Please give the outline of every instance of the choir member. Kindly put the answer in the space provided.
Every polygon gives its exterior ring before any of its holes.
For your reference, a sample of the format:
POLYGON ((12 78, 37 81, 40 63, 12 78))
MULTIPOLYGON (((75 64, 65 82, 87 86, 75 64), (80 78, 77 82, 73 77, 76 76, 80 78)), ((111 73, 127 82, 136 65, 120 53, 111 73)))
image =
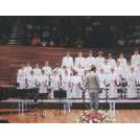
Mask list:
MULTIPOLYGON (((111 70, 110 72, 111 68, 111 65, 110 67, 108 59, 105 59, 103 65, 102 63, 101 69, 103 69, 103 70, 106 75, 110 74, 111 70)), ((99 70, 99 72, 100 72, 100 71, 99 70)))
POLYGON ((109 64, 111 68, 115 68, 116 67, 116 63, 115 58, 114 60, 111 53, 109 53, 108 56, 108 64, 109 64))
POLYGON ((30 76, 30 73, 32 69, 32 68, 29 62, 28 61, 25 67, 24 66, 24 71, 26 75, 27 78, 29 74, 30 76))
MULTIPOLYGON (((49 86, 49 81, 48 76, 46 76, 44 69, 43 71, 42 69, 41 74, 39 78, 39 89, 38 94, 39 92, 38 96, 41 97, 43 103, 43 99, 49 98, 47 97, 48 95, 49 90, 48 92, 49 86)), ((41 112, 41 116, 44 117, 46 117, 46 111, 43 109, 41 112)))
POLYGON ((51 87, 53 95, 52 98, 55 97, 55 99, 57 95, 57 98, 60 90, 60 75, 57 70, 54 70, 51 77, 51 87))
POLYGON ((33 89, 37 87, 37 80, 34 74, 34 71, 32 69, 30 73, 26 78, 26 88, 29 89, 33 89))
POLYGON ((140 63, 140 57, 139 52, 136 48, 134 52, 134 53, 131 58, 131 64, 133 67, 137 67, 140 63))
POLYGON ((111 72, 108 78, 109 78, 109 92, 108 97, 111 98, 117 98, 118 97, 117 90, 117 84, 118 78, 114 68, 111 68, 111 72))
POLYGON ((102 69, 100 69, 100 72, 98 74, 100 85, 101 90, 102 89, 100 94, 99 95, 100 100, 101 99, 106 98, 106 94, 105 87, 106 89, 105 81, 105 77, 104 70, 102 69))
POLYGON ((125 58, 124 57, 123 53, 120 53, 119 58, 117 60, 120 64, 121 68, 122 67, 127 65, 127 62, 125 58))
POLYGON ((70 55, 70 51, 68 51, 67 50, 66 55, 64 58, 63 56, 62 63, 61 67, 66 66, 68 68, 72 68, 74 64, 73 59, 70 55))
POLYGON ((101 50, 100 52, 99 50, 98 55, 96 58, 96 63, 97 71, 100 71, 101 68, 104 63, 105 59, 103 56, 103 52, 101 50))
POLYGON ((131 67, 130 69, 130 73, 128 75, 128 82, 127 80, 128 84, 128 90, 126 96, 128 98, 136 98, 137 97, 137 93, 136 80, 136 73, 134 67, 131 67))
POLYGON ((42 70, 44 70, 46 75, 49 76, 47 75, 51 75, 52 71, 52 69, 49 65, 49 61, 46 61, 43 67, 42 66, 42 70))
POLYGON ((39 81, 39 77, 40 79, 41 73, 42 73, 38 63, 36 63, 35 66, 35 68, 33 69, 35 77, 36 77, 37 81, 38 83, 39 81))
POLYGON ((65 70, 63 75, 62 76, 62 87, 61 88, 65 91, 67 96, 65 97, 67 98, 65 103, 64 104, 64 114, 66 114, 71 111, 71 106, 72 104, 70 100, 72 96, 71 95, 71 81, 70 76, 67 70, 65 70))
POLYGON ((73 75, 72 77, 71 75, 71 79, 72 91, 72 96, 71 94, 72 98, 81 98, 82 96, 82 80, 80 76, 78 76, 78 72, 74 70, 73 75))
POLYGON ((43 71, 42 69, 41 74, 39 78, 39 93, 42 94, 47 94, 48 92, 49 84, 49 80, 47 76, 46 75, 44 69, 43 71))
POLYGON ((93 58, 93 54, 92 51, 89 51, 89 55, 86 59, 86 67, 88 71, 90 69, 92 65, 96 66, 96 60, 94 56, 93 58))
POLYGON ((78 65, 81 65, 84 69, 86 66, 86 60, 83 56, 83 53, 81 52, 79 52, 77 57, 75 59, 75 66, 77 69, 78 65))
POLYGON ((56 63, 55 67, 52 72, 56 71, 59 76, 62 74, 62 70, 59 65, 60 64, 56 63))
POLYGON ((17 75, 17 79, 18 89, 24 89, 25 87, 25 83, 26 75, 24 70, 25 66, 26 65, 22 64, 20 69, 18 70, 17 75))

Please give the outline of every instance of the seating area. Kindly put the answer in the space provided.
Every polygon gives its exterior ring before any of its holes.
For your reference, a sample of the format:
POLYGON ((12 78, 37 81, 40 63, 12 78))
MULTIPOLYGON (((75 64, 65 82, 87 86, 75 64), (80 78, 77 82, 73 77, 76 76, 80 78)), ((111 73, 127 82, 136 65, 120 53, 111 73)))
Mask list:
POLYGON ((106 48, 111 47, 109 48, 115 47, 113 48, 124 47, 134 47, 140 45, 140 39, 139 41, 140 33, 140 25, 139 27, 140 17, 115 17, 103 16, 105 17, 99 16, 83 16, 79 17, 67 16, 68 17, 62 16, 58 17, 52 16, 42 16, 38 17, 38 16, 29 17, 24 16, 18 17, 14 16, 12 17, 0 17, 0 44, 6 44, 19 45, 28 46, 57 47, 61 47, 84 48, 93 48, 98 47, 98 48, 102 47, 106 48))

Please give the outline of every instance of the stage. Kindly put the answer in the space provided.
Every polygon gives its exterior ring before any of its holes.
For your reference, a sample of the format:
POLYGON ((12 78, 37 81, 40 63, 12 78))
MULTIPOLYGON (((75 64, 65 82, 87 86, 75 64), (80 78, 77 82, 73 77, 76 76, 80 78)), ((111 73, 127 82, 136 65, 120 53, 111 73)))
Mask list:
MULTIPOLYGON (((111 99, 113 100, 100 99, 99 102, 100 107, 103 108, 107 109, 109 108, 109 104, 110 102, 114 102, 116 106, 116 109, 140 109, 140 99, 111 99)), ((63 100, 60 102, 59 100, 53 99, 44 99, 43 101, 40 99, 36 101, 38 102, 36 102, 33 100, 25 99, 27 100, 24 100, 29 106, 31 108, 37 107, 40 108, 45 107, 47 109, 59 109, 60 107, 62 108, 63 101, 64 102, 67 100, 63 100)), ((86 100, 80 99, 73 99, 69 100, 72 102, 72 108, 75 109, 85 109, 83 108, 88 109, 89 107, 89 99, 84 99, 86 100)), ((21 100, 17 99, 12 99, 11 97, 11 99, 0 101, 0 108, 9 108, 13 109, 18 107, 18 103, 23 100, 21 100)))

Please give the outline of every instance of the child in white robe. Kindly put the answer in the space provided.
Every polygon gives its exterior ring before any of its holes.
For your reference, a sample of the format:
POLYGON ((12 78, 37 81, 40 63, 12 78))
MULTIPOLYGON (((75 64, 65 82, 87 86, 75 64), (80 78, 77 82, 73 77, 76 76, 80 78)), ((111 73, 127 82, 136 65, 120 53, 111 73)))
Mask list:
POLYGON ((97 59, 95 61, 96 63, 97 71, 100 72, 100 68, 101 70, 103 63, 104 65, 105 58, 103 56, 103 52, 101 51, 99 51, 98 56, 94 59, 97 59))
POLYGON ((54 98, 54 96, 56 93, 57 95, 60 89, 60 76, 58 72, 59 71, 54 70, 51 77, 51 82, 52 96, 50 97, 54 98))
POLYGON ((112 54, 110 52, 108 55, 108 64, 109 64, 111 68, 115 68, 116 67, 116 63, 115 59, 112 58, 112 54))
POLYGON ((130 69, 130 73, 128 75, 128 90, 126 96, 128 98, 136 98, 137 97, 137 93, 136 80, 136 74, 134 68, 135 67, 131 67, 130 69))
POLYGON ((118 78, 114 68, 111 68, 111 72, 109 76, 109 92, 108 97, 111 98, 117 98, 118 97, 117 90, 117 82, 118 78))
POLYGON ((36 77, 38 83, 39 81, 39 79, 42 73, 38 63, 36 63, 35 66, 35 68, 33 69, 35 77, 36 77))
POLYGON ((131 58, 131 64, 133 67, 137 67, 140 63, 140 57, 139 53, 137 49, 135 49, 134 53, 131 58))
POLYGON ((66 102, 64 104, 64 114, 66 114, 71 111, 71 108, 72 104, 70 100, 72 96, 70 95, 72 95, 71 90, 71 80, 69 74, 67 70, 65 70, 64 74, 62 76, 62 87, 61 87, 65 92, 66 90, 67 99, 66 97, 66 102))
POLYGON ((106 87, 105 84, 105 77, 104 70, 102 68, 99 73, 98 73, 100 85, 100 87, 102 90, 102 91, 99 95, 100 100, 101 99, 106 98, 106 94, 105 87, 106 87))
POLYGON ((43 65, 42 70, 44 70, 46 75, 51 75, 52 71, 52 69, 49 65, 49 61, 46 61, 44 67, 43 65))
POLYGON ((33 89, 37 87, 37 80, 34 74, 34 71, 32 69, 30 73, 26 78, 26 88, 29 89, 33 89))
POLYGON ((78 53, 78 57, 75 58, 75 67, 78 67, 78 65, 81 65, 83 68, 86 67, 86 60, 83 56, 83 54, 84 53, 80 52, 78 53))
POLYGON ((124 57, 123 53, 120 53, 119 58, 116 60, 120 63, 120 67, 125 66, 127 65, 127 61, 124 57))
POLYGON ((93 55, 92 51, 89 51, 89 55, 86 59, 86 69, 89 70, 90 69, 92 65, 96 66, 96 60, 93 56, 93 55))
POLYGON ((32 68, 29 62, 28 62, 24 68, 24 72, 27 78, 28 76, 29 74, 30 76, 30 72, 32 71, 32 68))
POLYGON ((26 83, 25 84, 26 75, 24 71, 24 69, 25 65, 22 65, 20 69, 18 71, 17 75, 17 79, 18 89, 25 89, 26 83))
POLYGON ((72 98, 75 98, 73 99, 77 98, 81 98, 82 96, 82 80, 80 76, 78 76, 78 72, 76 70, 75 72, 74 70, 73 75, 71 78, 72 92, 72 98))
POLYGON ((61 67, 66 66, 68 68, 72 68, 74 64, 73 59, 70 55, 70 52, 68 51, 67 50, 66 55, 64 58, 63 56, 62 63, 61 67))

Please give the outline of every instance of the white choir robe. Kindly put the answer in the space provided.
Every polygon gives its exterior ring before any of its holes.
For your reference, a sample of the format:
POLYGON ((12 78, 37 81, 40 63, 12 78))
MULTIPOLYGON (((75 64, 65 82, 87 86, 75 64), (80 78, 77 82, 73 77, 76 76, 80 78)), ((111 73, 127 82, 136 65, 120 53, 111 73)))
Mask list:
POLYGON ((96 66, 96 59, 94 57, 90 57, 90 56, 86 58, 86 68, 89 70, 92 65, 96 66))
POLYGON ((42 74, 39 78, 39 93, 48 93, 49 81, 48 77, 44 74, 42 74))
POLYGON ((61 67, 66 66, 68 68, 74 67, 72 66, 74 65, 73 58, 71 56, 67 57, 68 56, 63 57, 62 62, 62 63, 61 67))
POLYGON ((35 77, 36 77, 37 83, 38 85, 40 77, 42 73, 41 74, 41 69, 39 68, 35 68, 33 69, 34 73, 35 77))
POLYGON ((27 81, 27 87, 25 88, 29 89, 32 89, 37 87, 37 80, 35 76, 36 75, 30 75, 32 74, 28 75, 26 79, 27 81))
MULTIPOLYGON (((105 74, 110 74, 111 70, 111 66, 108 64, 104 64, 101 66, 101 70, 102 68, 105 74)), ((100 73, 100 71, 97 72, 100 73)))
POLYGON ((75 60, 75 67, 79 67, 77 66, 81 65, 81 67, 85 68, 86 66, 86 59, 83 57, 76 57, 75 60))
POLYGON ((32 67, 28 66, 30 67, 24 67, 24 72, 27 78, 29 76, 31 71, 32 71, 32 67))
POLYGON ((132 73, 131 71, 128 75, 128 82, 127 80, 128 84, 128 85, 126 97, 129 98, 136 98, 137 97, 137 93, 136 80, 136 73, 134 72, 132 73))
POLYGON ((100 89, 101 87, 102 91, 99 95, 99 98, 106 98, 106 94, 105 87, 106 89, 105 82, 105 74, 104 73, 100 73, 98 74, 100 85, 100 89))
POLYGON ((137 67, 140 63, 140 55, 139 54, 137 55, 132 55, 131 60, 131 65, 135 67, 137 67))
POLYGON ((24 70, 23 69, 19 69, 17 75, 17 83, 19 84, 18 89, 25 89, 26 84, 25 83, 26 76, 24 70))
POLYGON ((117 82, 118 78, 116 73, 114 72, 115 73, 110 73, 108 77, 109 79, 109 92, 108 97, 111 98, 117 98, 118 97, 117 90, 117 82))
POLYGON ((71 81, 70 76, 63 75, 62 78, 62 89, 66 91, 67 95, 67 97, 69 100, 72 96, 70 95, 72 95, 71 90, 71 81))
POLYGON ((104 57, 98 57, 100 56, 96 57, 96 61, 95 59, 96 63, 97 71, 100 71, 101 68, 104 63, 105 59, 104 57))
POLYGON ((54 98, 54 91, 56 91, 60 90, 60 76, 58 75, 54 75, 52 76, 51 77, 51 87, 52 91, 51 98, 54 98))
POLYGON ((126 80, 127 82, 128 77, 129 72, 130 74, 130 68, 127 64, 126 66, 123 66, 121 72, 121 74, 122 78, 126 80))
POLYGON ((72 92, 72 96, 71 94, 72 98, 82 98, 82 88, 81 90, 82 86, 82 80, 80 76, 76 75, 77 76, 72 76, 71 78, 72 92))
POLYGON ((140 85, 140 65, 138 68, 137 66, 136 73, 136 84, 139 85, 140 85))
POLYGON ((122 81, 121 79, 122 77, 122 70, 123 70, 121 66, 117 67, 115 69, 118 79, 117 82, 117 85, 120 85, 122 81))
POLYGON ((51 75, 52 73, 52 68, 48 66, 44 66, 43 68, 42 66, 42 70, 44 70, 46 75, 51 75))
POLYGON ((127 64, 127 62, 125 58, 118 58, 118 62, 119 62, 121 67, 124 66, 128 65, 127 64))
POLYGON ((115 68, 116 66, 116 61, 113 59, 108 59, 108 64, 109 64, 111 68, 115 68))

